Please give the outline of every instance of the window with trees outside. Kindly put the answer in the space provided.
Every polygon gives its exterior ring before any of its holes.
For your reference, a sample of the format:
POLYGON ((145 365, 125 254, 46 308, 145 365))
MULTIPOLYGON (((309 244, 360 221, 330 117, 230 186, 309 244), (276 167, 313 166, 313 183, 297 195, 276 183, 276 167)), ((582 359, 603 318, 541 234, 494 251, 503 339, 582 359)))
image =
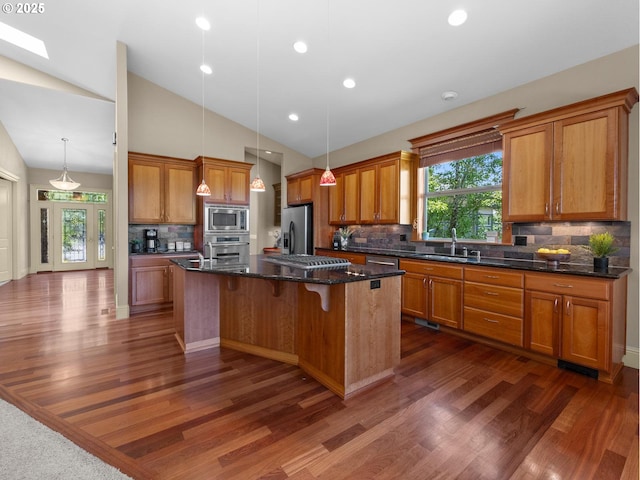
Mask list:
POLYGON ((417 239, 427 240, 450 239, 454 227, 458 239, 477 241, 497 241, 503 234, 502 211, 502 137, 496 126, 498 120, 511 119, 516 111, 511 111, 502 114, 424 137, 412 140, 414 151, 418 151, 420 160, 417 179, 418 183, 418 217, 416 223, 417 239))

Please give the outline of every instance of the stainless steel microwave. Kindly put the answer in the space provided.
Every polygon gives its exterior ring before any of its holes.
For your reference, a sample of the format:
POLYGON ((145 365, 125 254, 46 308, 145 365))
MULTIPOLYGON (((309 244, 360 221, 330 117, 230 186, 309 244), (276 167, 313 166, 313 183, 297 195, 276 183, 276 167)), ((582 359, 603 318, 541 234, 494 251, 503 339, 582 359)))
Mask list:
POLYGON ((230 231, 239 232, 249 232, 249 208, 240 206, 206 205, 204 223, 206 232, 226 232, 230 231))

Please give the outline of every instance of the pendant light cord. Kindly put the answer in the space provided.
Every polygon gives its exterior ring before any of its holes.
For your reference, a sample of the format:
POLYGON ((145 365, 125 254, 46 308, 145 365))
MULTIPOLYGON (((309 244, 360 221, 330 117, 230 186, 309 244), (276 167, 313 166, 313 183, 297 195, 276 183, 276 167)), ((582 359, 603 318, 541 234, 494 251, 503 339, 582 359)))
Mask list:
POLYGON ((257 176, 260 177, 260 31, 259 33, 260 25, 260 19, 259 0, 256 0, 256 42, 256 100, 257 104, 256 111, 256 140, 257 150, 256 154, 257 160, 256 159, 257 167, 257 176))

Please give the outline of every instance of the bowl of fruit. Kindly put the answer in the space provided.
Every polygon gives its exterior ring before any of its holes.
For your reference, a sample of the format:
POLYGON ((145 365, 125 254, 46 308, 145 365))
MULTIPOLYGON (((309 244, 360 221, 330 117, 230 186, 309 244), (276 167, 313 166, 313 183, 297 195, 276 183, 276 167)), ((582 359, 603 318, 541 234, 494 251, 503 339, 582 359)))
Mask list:
POLYGON ((556 268, 560 262, 564 262, 568 261, 571 255, 570 251, 562 248, 556 249, 543 248, 539 248, 536 252, 537 256, 547 261, 548 266, 552 268, 556 268))

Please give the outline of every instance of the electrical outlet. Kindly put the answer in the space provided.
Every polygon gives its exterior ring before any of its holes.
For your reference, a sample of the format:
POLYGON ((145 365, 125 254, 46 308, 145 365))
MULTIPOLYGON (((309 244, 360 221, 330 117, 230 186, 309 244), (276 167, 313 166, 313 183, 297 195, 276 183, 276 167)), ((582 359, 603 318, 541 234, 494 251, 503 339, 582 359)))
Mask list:
POLYGON ((407 235, 405 234, 401 234, 400 237, 400 241, 407 241, 407 235))

